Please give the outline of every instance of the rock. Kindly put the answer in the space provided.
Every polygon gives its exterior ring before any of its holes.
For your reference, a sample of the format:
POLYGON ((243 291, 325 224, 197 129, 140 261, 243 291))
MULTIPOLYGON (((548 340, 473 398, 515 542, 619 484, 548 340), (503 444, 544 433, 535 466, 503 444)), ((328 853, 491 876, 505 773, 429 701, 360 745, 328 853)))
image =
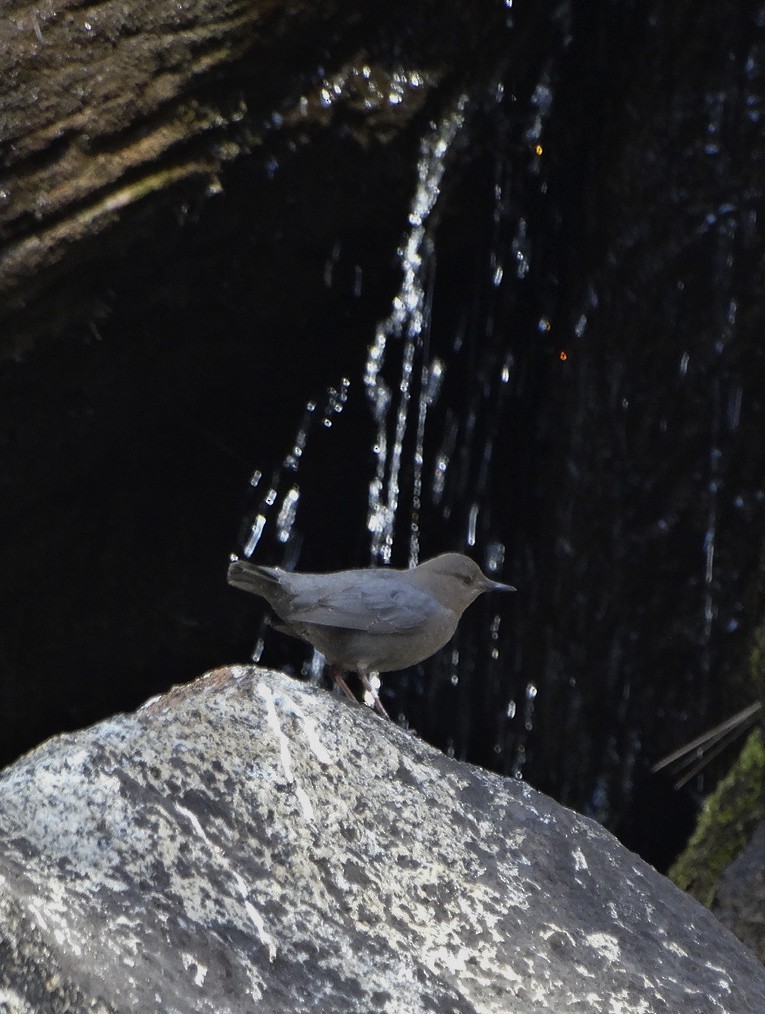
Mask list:
POLYGON ((765 963, 765 823, 760 823, 750 842, 741 855, 726 868, 717 884, 714 899, 711 907, 716 917, 753 951, 765 963))
POLYGON ((359 11, 355 3, 312 4, 303 0, 199 0, 189 5, 153 0, 132 0, 128 17, 120 0, 105 0, 88 10, 77 0, 59 0, 55 9, 9 0, 0 23, 0 63, 4 72, 0 101, 2 132, 0 204, 0 357, 15 357, 36 339, 88 319, 125 275, 124 258, 155 250, 178 217, 227 191, 231 164, 267 147, 269 154, 250 163, 251 188, 265 165, 281 163, 283 148, 308 146, 306 138, 337 124, 344 159, 351 138, 361 147, 390 143, 415 118, 442 79, 461 68, 471 82, 480 82, 506 19, 501 8, 475 18, 458 3, 408 3, 403 34, 401 10, 359 11), (115 274, 101 271, 114 258, 121 265, 115 274), (79 283, 86 264, 89 288, 79 283), (90 295, 86 314, 76 306, 90 295))
POLYGON ((765 969, 710 913, 625 849, 606 831, 529 788, 444 757, 408 732, 328 693, 272 672, 245 666, 222 669, 90 729, 50 740, 5 771, 0 781, 0 902, 4 931, 0 952, 0 1003, 9 1011, 391 1012, 666 1011, 765 1011, 765 969))

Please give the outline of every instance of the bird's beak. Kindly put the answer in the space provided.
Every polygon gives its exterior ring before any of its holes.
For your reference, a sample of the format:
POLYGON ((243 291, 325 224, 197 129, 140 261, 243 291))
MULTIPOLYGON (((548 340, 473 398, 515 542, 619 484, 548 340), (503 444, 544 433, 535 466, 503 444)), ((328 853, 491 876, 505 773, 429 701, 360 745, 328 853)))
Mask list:
POLYGON ((499 582, 490 581, 488 584, 488 590, 497 591, 509 591, 513 592, 518 590, 515 586, 499 582))

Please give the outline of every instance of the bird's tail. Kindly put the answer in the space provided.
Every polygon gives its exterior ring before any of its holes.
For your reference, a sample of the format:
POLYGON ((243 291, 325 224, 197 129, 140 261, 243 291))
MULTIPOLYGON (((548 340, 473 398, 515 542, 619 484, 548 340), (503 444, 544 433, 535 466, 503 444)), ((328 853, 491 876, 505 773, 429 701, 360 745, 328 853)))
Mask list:
POLYGON ((269 590, 278 585, 279 581, 278 573, 274 568, 258 565, 232 557, 228 570, 227 579, 229 584, 240 589, 268 598, 269 590))

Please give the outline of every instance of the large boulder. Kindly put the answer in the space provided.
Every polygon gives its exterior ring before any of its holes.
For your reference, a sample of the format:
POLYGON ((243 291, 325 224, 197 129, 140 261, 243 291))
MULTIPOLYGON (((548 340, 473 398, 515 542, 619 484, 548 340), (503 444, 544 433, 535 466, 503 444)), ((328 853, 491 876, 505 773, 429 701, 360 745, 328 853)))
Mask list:
POLYGON ((444 757, 409 733, 335 696, 276 673, 245 666, 221 669, 88 730, 52 739, 6 770, 0 780, 0 1005, 9 1011, 320 1012, 520 1011, 762 1012, 765 1008, 765 969, 709 912, 624 848, 599 826, 521 784, 444 757))

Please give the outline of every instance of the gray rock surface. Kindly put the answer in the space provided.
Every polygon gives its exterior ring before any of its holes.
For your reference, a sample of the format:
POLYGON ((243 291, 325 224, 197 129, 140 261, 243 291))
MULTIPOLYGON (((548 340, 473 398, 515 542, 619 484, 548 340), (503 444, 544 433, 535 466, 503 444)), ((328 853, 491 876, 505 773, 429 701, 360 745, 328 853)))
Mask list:
POLYGON ((0 781, 0 1011, 324 1012, 632 1012, 762 1012, 765 1008, 765 968, 708 912, 624 848, 608 832, 523 785, 450 760, 395 726, 335 696, 265 670, 244 666, 218 670, 143 707, 78 733, 52 739, 5 771, 0 781))
POLYGON ((726 926, 765 963, 765 823, 760 823, 743 853, 725 869, 717 885, 711 909, 719 920, 726 926))

